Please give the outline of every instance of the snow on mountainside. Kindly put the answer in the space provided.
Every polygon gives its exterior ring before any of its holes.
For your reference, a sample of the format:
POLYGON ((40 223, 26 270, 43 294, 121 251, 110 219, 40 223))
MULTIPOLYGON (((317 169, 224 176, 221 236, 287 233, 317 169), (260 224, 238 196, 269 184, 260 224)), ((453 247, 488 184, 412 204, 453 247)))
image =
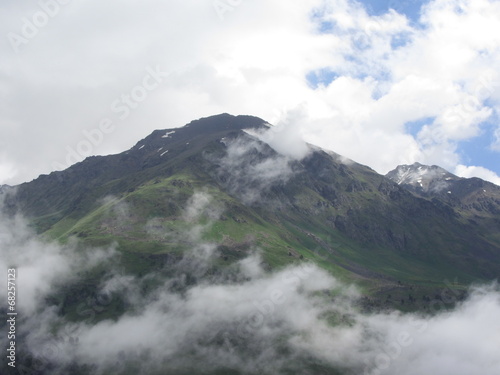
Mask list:
POLYGON ((415 163, 411 165, 401 165, 386 175, 390 179, 399 185, 412 186, 416 191, 423 192, 431 192, 436 193, 445 191, 448 192, 452 182, 460 180, 461 178, 454 175, 439 166, 429 166, 418 163, 415 163))
MULTIPOLYGON (((417 163, 410 165, 401 165, 386 175, 386 177, 406 189, 419 196, 432 199, 436 198, 449 205, 460 209, 475 215, 475 220, 479 217, 488 218, 489 221, 492 215, 500 215, 500 186, 491 183, 477 178, 462 178, 454 175, 442 168, 437 166, 428 166, 417 163)), ((498 228, 499 221, 496 221, 494 225, 498 228)))

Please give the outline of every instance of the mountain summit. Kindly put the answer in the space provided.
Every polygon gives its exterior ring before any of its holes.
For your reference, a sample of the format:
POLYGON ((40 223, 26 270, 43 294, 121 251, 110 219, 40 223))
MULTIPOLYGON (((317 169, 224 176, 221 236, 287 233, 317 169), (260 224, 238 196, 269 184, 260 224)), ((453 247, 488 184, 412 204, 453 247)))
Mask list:
POLYGON ((445 203, 467 217, 471 220, 486 219, 490 220, 500 215, 500 187, 496 185, 478 178, 461 178, 452 174, 439 166, 428 166, 417 163, 410 165, 402 165, 386 174, 386 177, 418 196, 437 200, 445 203))
POLYGON ((387 177, 395 182, 399 185, 402 185, 417 192, 427 193, 428 192, 441 192, 451 186, 451 182, 459 180, 459 178, 439 166, 429 166, 418 163, 415 163, 411 165, 400 165, 395 169, 386 174, 387 177))
POLYGON ((442 283, 444 279, 456 279, 464 283, 497 278, 500 274, 500 240, 498 233, 500 214, 500 187, 478 179, 461 179, 438 167, 417 164, 399 167, 385 176, 336 154, 311 147, 310 153, 300 161, 281 155, 255 135, 270 129, 265 121, 255 117, 223 114, 194 121, 181 128, 156 130, 129 150, 116 155, 90 157, 62 172, 54 172, 9 190, 4 209, 11 213, 21 212, 30 218, 40 234, 66 242, 72 236, 94 247, 115 243, 122 254, 125 268, 139 273, 177 257, 192 246, 188 229, 198 221, 199 228, 205 228, 203 240, 215 244, 222 263, 218 266, 229 264, 260 248, 267 267, 278 268, 294 262, 314 261, 337 275, 364 283, 375 292, 399 287, 405 283, 424 288, 442 283), (193 205, 196 215, 185 210, 193 205))

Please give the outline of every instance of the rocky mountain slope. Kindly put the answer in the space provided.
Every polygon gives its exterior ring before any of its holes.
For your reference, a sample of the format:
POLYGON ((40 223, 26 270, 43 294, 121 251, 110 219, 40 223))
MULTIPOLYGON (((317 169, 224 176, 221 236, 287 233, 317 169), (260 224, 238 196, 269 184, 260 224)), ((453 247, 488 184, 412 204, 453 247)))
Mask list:
POLYGON ((478 178, 460 178, 437 166, 426 166, 416 163, 412 165, 402 165, 385 175, 400 186, 410 191, 415 195, 430 200, 436 204, 443 204, 451 209, 460 217, 462 222, 470 224, 471 228, 476 228, 479 234, 497 241, 499 237, 500 227, 500 187, 496 185, 478 178))

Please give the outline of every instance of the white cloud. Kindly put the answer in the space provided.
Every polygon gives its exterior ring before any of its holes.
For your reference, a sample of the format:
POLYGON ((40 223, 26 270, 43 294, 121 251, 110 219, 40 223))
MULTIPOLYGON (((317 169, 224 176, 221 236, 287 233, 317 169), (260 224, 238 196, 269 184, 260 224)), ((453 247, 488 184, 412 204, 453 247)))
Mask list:
POLYGON ((454 173, 461 177, 469 178, 472 177, 478 177, 485 180, 489 181, 495 184, 500 186, 500 177, 494 172, 486 168, 478 166, 467 166, 461 164, 457 165, 454 173))
POLYGON ((277 124, 262 132, 258 132, 256 135, 259 139, 268 144, 280 154, 297 160, 301 160, 311 151, 306 143, 302 134, 302 130, 308 121, 308 116, 304 108, 299 107, 287 112, 277 124))
POLYGON ((1 163, 0 166, 0 182, 3 181, 8 181, 15 177, 17 173, 16 169, 14 165, 10 163, 1 163))
MULTIPOLYGON (((293 175, 290 158, 276 153, 266 144, 258 140, 256 136, 246 135, 235 138, 224 138, 219 141, 225 146, 224 155, 216 155, 206 154, 205 157, 210 160, 217 161, 218 168, 214 172, 214 177, 218 178, 218 183, 225 187, 230 193, 237 196, 246 204, 271 204, 271 201, 265 197, 272 187, 282 184, 289 180, 293 175)), ((268 139, 272 144, 282 141, 270 129, 258 136, 268 139)), ((302 140, 299 146, 307 148, 302 140)), ((289 153, 297 155, 298 151, 289 153)))
MULTIPOLYGON (((43 302, 43 300, 56 285, 60 285, 75 279, 77 271, 83 271, 111 258, 116 255, 113 248, 84 251, 76 251, 77 244, 71 241, 65 246, 60 246, 56 244, 39 240, 28 226, 27 221, 20 217, 10 218, 2 216, 0 222, 0 264, 2 275, 6 275, 7 269, 12 268, 16 269, 16 281, 17 289, 20 293, 17 299, 17 309, 23 314, 29 315, 34 314, 43 302)), ((3 295, 7 295, 7 286, 4 282, 0 287, 0 291, 3 295)))
MULTIPOLYGON (((498 292, 490 293, 494 288, 477 289, 469 300, 452 312, 442 313, 434 317, 426 319, 418 316, 408 316, 394 317, 393 322, 388 322, 385 316, 376 317, 372 322, 374 326, 385 327, 384 331, 388 334, 386 343, 380 349, 386 351, 385 359, 389 358, 387 371, 380 365, 381 371, 372 373, 421 375, 431 372, 438 375, 444 375, 449 373, 464 375, 477 373, 493 375, 500 370, 500 359, 489 356, 494 347, 498 348, 500 342, 497 338, 499 326, 493 322, 493 315, 499 311, 500 303, 498 292), (398 335, 406 333, 408 346, 401 346, 399 356, 398 351, 390 347, 391 343, 398 342, 398 335)), ((379 359, 380 363, 387 363, 379 359)))
POLYGON ((494 134, 495 138, 492 142, 491 147, 493 150, 498 151, 500 152, 500 124, 495 131, 494 134))

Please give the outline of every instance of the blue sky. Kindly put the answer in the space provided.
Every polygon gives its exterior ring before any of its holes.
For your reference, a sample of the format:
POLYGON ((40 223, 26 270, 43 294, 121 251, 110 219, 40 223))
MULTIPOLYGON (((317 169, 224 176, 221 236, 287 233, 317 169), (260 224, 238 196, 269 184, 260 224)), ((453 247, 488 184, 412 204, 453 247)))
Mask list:
POLYGON ((463 177, 476 176, 500 184, 500 123, 497 115, 500 105, 500 3, 496 0, 363 1, 343 0, 244 0, 240 2, 185 0, 158 2, 123 1, 118 4, 104 4, 96 0, 64 3, 56 1, 56 6, 48 10, 37 2, 3 2, 0 6, 0 163, 0 183, 17 184, 66 167, 88 156, 123 152, 154 130, 181 126, 194 119, 223 112, 256 115, 275 125, 277 139, 290 149, 305 140, 385 173, 399 165, 416 162, 439 165, 463 177), (116 110, 124 99, 141 90, 141 84, 152 71, 158 71, 159 82, 125 112, 116 110), (101 132, 102 122, 111 124, 108 133, 101 132))
POLYGON ((361 1, 362 4, 364 4, 369 14, 380 15, 386 13, 389 9, 393 9, 399 13, 405 14, 413 23, 418 23, 420 15, 420 10, 423 4, 427 3, 427 1, 409 0, 388 0, 390 1, 383 0, 378 1, 361 1))

